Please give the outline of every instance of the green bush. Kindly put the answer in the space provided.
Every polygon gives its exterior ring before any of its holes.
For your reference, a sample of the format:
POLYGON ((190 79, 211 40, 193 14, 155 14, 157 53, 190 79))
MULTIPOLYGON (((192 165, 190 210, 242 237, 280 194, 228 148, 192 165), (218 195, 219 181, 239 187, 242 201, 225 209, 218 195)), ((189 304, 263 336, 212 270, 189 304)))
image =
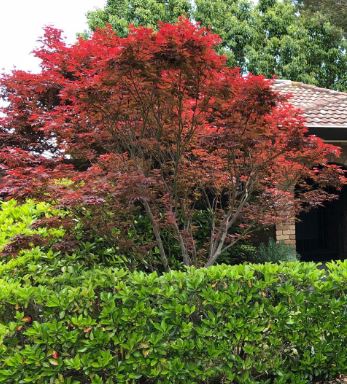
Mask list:
POLYGON ((257 254, 253 262, 271 262, 292 261, 298 261, 300 257, 293 246, 286 244, 283 242, 276 242, 271 238, 267 244, 263 243, 259 246, 257 254))
MULTIPOLYGON (((111 226, 114 236, 107 233, 102 237, 85 224, 91 221, 93 211, 81 210, 84 212, 65 211, 53 208, 49 203, 30 200, 20 204, 13 200, 0 203, 0 256, 18 257, 25 256, 19 264, 24 267, 24 260, 34 261, 39 257, 44 264, 33 266, 43 270, 46 266, 46 272, 51 273, 57 266, 58 270, 63 266, 80 264, 81 268, 91 269, 96 265, 101 265, 109 267, 119 267, 131 270, 141 270, 149 272, 162 269, 158 249, 154 246, 148 246, 148 243, 153 243, 153 235, 148 220, 139 214, 135 217, 133 225, 129 229, 127 235, 127 249, 120 247, 117 228, 111 226), (54 258, 62 259, 59 263, 55 262, 54 258), (51 265, 45 265, 46 260, 51 265)), ((174 264, 175 256, 180 249, 175 245, 176 240, 164 233, 164 241, 171 246, 171 258, 170 263, 173 268, 179 269, 183 266, 179 263, 174 264)), ((0 260, 0 272, 3 266, 7 269, 0 260)), ((33 274, 32 278, 37 280, 37 275, 33 274)), ((18 273, 23 274, 23 269, 18 273)), ((103 219, 108 220, 108 216, 103 219)))
POLYGON ((276 263, 284 261, 298 261, 300 257, 295 248, 282 242, 277 243, 273 239, 269 239, 268 243, 262 243, 258 246, 251 243, 238 243, 229 250, 221 257, 221 261, 227 264, 238 264, 246 262, 251 263, 264 263, 269 262, 276 263))
POLYGON ((30 236, 37 235, 45 237, 52 236, 56 238, 60 238, 64 235, 64 231, 59 228, 41 228, 33 229, 32 225, 36 220, 44 217, 47 218, 57 215, 61 215, 63 213, 53 208, 48 204, 43 202, 36 202, 32 200, 28 200, 23 204, 19 204, 14 200, 10 200, 5 202, 0 202, 0 252, 17 236, 30 236))
POLYGON ((330 263, 326 270, 319 270, 314 263, 297 263, 229 266, 222 265, 205 269, 190 269, 185 272, 171 272, 161 276, 114 269, 96 269, 82 272, 78 267, 62 270, 61 274, 47 279, 45 285, 32 286, 28 281, 20 283, 10 276, 11 267, 1 275, 0 287, 0 382, 7 383, 171 383, 253 383, 304 384, 330 376, 347 373, 347 262, 330 263))
POLYGON ((256 246, 250 243, 237 243, 232 247, 228 251, 221 255, 219 262, 219 264, 223 264, 222 263, 231 265, 240 264, 246 262, 255 262, 257 258, 257 254, 258 250, 256 246))
POLYGON ((103 239, 97 238, 86 241, 84 234, 84 229, 80 222, 68 212, 53 208, 50 204, 29 199, 20 205, 15 199, 0 203, 0 260, 0 276, 14 277, 19 281, 23 278, 29 279, 32 284, 39 283, 45 283, 50 277, 61 274, 62 270, 66 270, 72 267, 78 268, 82 271, 87 269, 91 269, 98 265, 117 267, 133 267, 124 256, 120 255, 117 247, 105 243, 103 239), (46 227, 46 220, 70 218, 76 225, 68 230, 70 237, 66 236, 67 231, 59 221, 53 222, 54 226, 46 227), (63 245, 72 238, 76 240, 74 246, 66 251, 59 251, 57 245, 63 245))

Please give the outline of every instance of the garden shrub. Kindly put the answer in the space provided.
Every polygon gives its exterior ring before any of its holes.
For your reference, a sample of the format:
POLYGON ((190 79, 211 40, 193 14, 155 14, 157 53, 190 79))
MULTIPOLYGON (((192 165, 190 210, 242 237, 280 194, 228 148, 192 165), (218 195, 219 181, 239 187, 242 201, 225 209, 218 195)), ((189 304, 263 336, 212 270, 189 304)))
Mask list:
POLYGON ((40 227, 35 229, 31 226, 35 223, 35 221, 43 217, 47 218, 63 214, 62 212, 51 207, 48 203, 42 202, 38 202, 28 199, 24 204, 19 204, 14 199, 3 202, 0 201, 0 253, 11 243, 14 238, 19 237, 23 238, 25 237, 29 238, 35 236, 60 238, 64 235, 64 231, 60 228, 52 228, 40 227))
POLYGON ((257 258, 258 247, 252 243, 242 242, 237 243, 221 256, 219 264, 229 264, 233 265, 242 263, 247 262, 255 262, 257 258))
POLYGON ((292 261, 298 261, 300 258, 299 254, 296 251, 294 247, 290 245, 283 242, 277 242, 270 238, 267 244, 263 243, 258 247, 258 251, 254 260, 254 262, 262 262, 260 263, 269 262, 292 261))
POLYGON ((291 261, 297 261, 300 259, 300 255, 296 251, 294 247, 283 242, 277 242, 271 238, 267 243, 260 243, 258 246, 253 243, 249 242, 238 243, 225 253, 222 256, 220 261, 224 262, 226 264, 238 264, 247 262, 250 263, 264 263, 269 262, 276 263, 284 261, 286 262, 291 261))
POLYGON ((55 209, 48 203, 29 199, 20 204, 14 199, 0 203, 0 275, 8 277, 14 277, 18 280, 28 278, 32 284, 45 283, 50 277, 61 274, 63 270, 74 268, 82 271, 100 265, 116 267, 132 267, 131 260, 126 259, 124 255, 120 255, 116 245, 110 245, 101 238, 92 237, 88 231, 89 242, 86 240, 85 229, 82 224, 71 212, 55 209), (62 219, 75 224, 69 228, 68 234, 62 219), (66 244, 71 239, 75 240, 72 247, 66 244))
POLYGON ((0 272, 0 382, 7 383, 236 383, 289 383, 302 384, 347 372, 347 321, 347 262, 329 263, 326 270, 319 270, 314 263, 292 263, 227 266, 221 265, 205 269, 189 269, 185 271, 174 271, 161 275, 107 268, 84 271, 62 270, 60 275, 47 280, 45 285, 32 286, 28 281, 20 283, 0 272))

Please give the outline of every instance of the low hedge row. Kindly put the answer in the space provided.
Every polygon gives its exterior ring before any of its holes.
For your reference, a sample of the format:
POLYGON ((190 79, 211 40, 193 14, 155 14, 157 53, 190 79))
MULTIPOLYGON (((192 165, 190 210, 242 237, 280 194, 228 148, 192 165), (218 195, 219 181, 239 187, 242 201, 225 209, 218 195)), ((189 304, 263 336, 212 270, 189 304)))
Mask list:
POLYGON ((161 276, 154 274, 134 273, 113 269, 98 269, 76 274, 66 272, 50 284, 34 286, 5 276, 0 282, 0 382, 7 383, 244 383, 311 383, 318 379, 347 373, 347 262, 330 264, 327 271, 318 269, 316 265, 303 263, 227 266, 218 266, 207 269, 190 269, 185 272, 171 272, 161 276))

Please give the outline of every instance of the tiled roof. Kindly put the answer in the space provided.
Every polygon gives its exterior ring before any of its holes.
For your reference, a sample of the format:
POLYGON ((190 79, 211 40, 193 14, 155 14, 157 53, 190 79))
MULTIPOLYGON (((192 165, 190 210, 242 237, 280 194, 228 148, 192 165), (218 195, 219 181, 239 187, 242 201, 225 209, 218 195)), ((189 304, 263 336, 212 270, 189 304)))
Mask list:
POLYGON ((321 88, 314 86, 288 80, 276 80, 272 88, 283 94, 289 94, 292 96, 289 100, 293 105, 303 110, 307 123, 308 127, 322 128, 327 127, 338 128, 342 127, 347 128, 347 93, 334 91, 329 89, 321 88))

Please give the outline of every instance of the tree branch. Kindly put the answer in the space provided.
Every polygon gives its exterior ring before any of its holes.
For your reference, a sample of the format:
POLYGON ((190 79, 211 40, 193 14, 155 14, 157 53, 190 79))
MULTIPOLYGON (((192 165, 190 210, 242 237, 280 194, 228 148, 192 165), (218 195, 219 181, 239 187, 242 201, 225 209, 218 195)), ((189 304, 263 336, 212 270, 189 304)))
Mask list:
POLYGON ((160 233, 160 229, 157 222, 147 201, 146 200, 142 200, 144 206, 147 214, 150 219, 156 240, 159 250, 161 258, 165 271, 169 271, 170 269, 168 261, 161 236, 160 233))

